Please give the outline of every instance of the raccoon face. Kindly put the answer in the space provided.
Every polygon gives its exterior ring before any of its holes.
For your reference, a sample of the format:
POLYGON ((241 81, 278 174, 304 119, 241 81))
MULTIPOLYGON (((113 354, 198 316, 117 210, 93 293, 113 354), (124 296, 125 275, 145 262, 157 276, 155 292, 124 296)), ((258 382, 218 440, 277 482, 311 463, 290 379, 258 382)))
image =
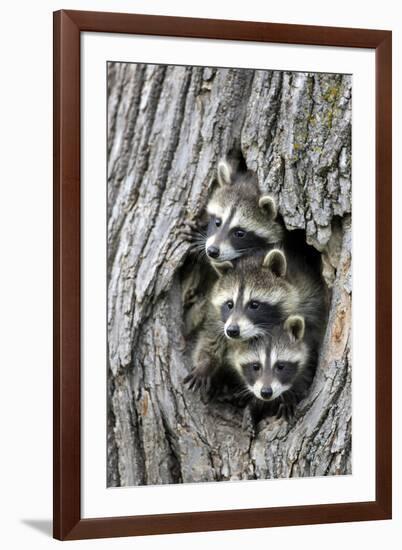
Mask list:
POLYGON ((272 401, 291 388, 298 374, 303 370, 308 358, 308 352, 307 347, 303 340, 304 336, 304 319, 300 316, 290 316, 283 325, 276 327, 270 336, 251 345, 246 344, 232 351, 231 362, 240 375, 247 389, 258 399, 264 401, 272 401))
POLYGON ((246 340, 264 335, 273 327, 284 321, 297 304, 298 296, 296 288, 285 279, 286 269, 286 259, 282 251, 273 248, 264 258, 252 258, 241 261, 236 268, 228 269, 224 277, 218 280, 213 291, 212 302, 224 325, 224 332, 226 337, 231 340, 246 340))
POLYGON ((233 174, 229 164, 221 160, 218 165, 218 181, 219 185, 212 195, 207 207, 208 219, 207 237, 205 247, 207 256, 213 264, 235 259, 241 256, 249 254, 265 248, 270 244, 277 242, 282 238, 282 229, 279 223, 275 221, 277 211, 274 199, 269 196, 260 196, 255 178, 247 174, 233 174))

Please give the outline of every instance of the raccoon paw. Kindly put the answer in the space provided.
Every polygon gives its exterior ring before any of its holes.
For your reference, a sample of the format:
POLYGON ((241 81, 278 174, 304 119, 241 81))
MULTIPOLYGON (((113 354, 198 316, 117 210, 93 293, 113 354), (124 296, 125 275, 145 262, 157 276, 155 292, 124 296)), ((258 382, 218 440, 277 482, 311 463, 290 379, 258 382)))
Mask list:
POLYGON ((293 403, 281 403, 279 406, 276 416, 278 420, 282 418, 286 421, 289 422, 294 416, 295 411, 293 403))
POLYGON ((192 220, 184 220, 180 226, 176 228, 176 236, 181 239, 188 242, 193 243, 196 237, 199 232, 198 226, 196 222, 192 220))
POLYGON ((281 402, 278 408, 276 415, 277 419, 283 418, 285 421, 289 422, 294 418, 295 412, 296 407, 299 400, 295 394, 290 392, 281 396, 281 402))
POLYGON ((207 395, 211 388, 211 377, 208 371, 203 367, 197 367, 188 375, 184 378, 183 383, 187 385, 190 390, 194 391, 198 390, 207 395))
POLYGON ((183 298, 183 301, 188 309, 195 306, 198 309, 204 309, 205 307, 205 299, 200 297, 199 293, 198 295, 197 293, 197 289, 190 289, 183 298))

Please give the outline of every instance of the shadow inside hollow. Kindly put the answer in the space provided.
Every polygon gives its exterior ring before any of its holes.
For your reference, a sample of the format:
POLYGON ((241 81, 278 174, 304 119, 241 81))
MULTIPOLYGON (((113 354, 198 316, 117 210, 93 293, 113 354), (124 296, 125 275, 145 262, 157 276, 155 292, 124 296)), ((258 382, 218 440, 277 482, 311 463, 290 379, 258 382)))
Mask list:
POLYGON ((21 522, 26 525, 50 537, 52 537, 52 527, 53 523, 52 520, 48 519, 25 519, 21 520, 21 522))

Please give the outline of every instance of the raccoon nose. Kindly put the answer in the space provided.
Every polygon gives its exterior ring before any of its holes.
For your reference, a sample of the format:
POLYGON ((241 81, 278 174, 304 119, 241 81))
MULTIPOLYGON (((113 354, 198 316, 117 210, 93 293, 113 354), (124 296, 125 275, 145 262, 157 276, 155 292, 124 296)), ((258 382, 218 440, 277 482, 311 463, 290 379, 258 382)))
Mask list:
POLYGON ((264 399, 268 399, 272 397, 273 393, 273 391, 271 387, 264 387, 260 390, 261 396, 264 399))
POLYGON ((209 257, 214 258, 218 258, 220 253, 220 251, 218 247, 214 246, 209 246, 207 250, 207 253, 209 257))
POLYGON ((229 325, 231 326, 227 327, 226 332, 229 337, 234 338, 238 337, 240 334, 240 330, 238 325, 229 325))

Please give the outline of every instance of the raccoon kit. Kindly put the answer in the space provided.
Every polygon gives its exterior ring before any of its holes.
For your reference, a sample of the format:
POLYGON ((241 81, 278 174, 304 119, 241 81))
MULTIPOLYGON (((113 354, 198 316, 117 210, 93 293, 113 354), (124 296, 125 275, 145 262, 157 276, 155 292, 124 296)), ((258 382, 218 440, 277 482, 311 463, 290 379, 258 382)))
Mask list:
POLYGON ((306 251, 306 246, 288 246, 288 234, 277 217, 276 204, 272 197, 260 195, 255 175, 246 171, 235 171, 230 163, 221 160, 218 165, 218 186, 213 193, 207 207, 209 219, 205 248, 209 260, 219 277, 208 294, 204 325, 199 334, 193 354, 194 369, 184 380, 190 388, 209 390, 216 380, 215 374, 228 368, 237 373, 242 394, 251 405, 253 410, 266 415, 291 416, 294 406, 305 394, 313 378, 326 315, 326 296, 321 278, 311 266, 312 259, 306 251))
POLYGON ((208 225, 205 246, 205 252, 212 266, 217 268, 225 262, 234 260, 242 256, 247 256, 262 253, 282 241, 283 235, 283 228, 277 219, 277 209, 274 199, 268 195, 260 195, 256 175, 249 171, 243 172, 235 172, 231 164, 221 159, 218 165, 217 176, 217 185, 207 205, 208 225))
POLYGON ((255 422, 266 415, 289 418, 293 415, 295 405, 305 396, 314 376, 317 357, 315 342, 305 330, 304 317, 297 315, 292 315, 287 318, 283 324, 279 324, 273 328, 270 334, 264 337, 236 347, 229 352, 229 360, 241 379, 243 387, 243 395, 247 398, 255 422))
POLYGON ((272 249, 263 257, 241 258, 234 268, 227 267, 224 275, 215 284, 211 298, 215 306, 219 307, 226 337, 230 340, 246 340, 262 336, 270 332, 273 327, 283 322, 291 314, 300 314, 304 319, 308 330, 318 343, 321 339, 326 313, 326 298, 323 281, 300 258, 285 256, 284 250, 272 249))

